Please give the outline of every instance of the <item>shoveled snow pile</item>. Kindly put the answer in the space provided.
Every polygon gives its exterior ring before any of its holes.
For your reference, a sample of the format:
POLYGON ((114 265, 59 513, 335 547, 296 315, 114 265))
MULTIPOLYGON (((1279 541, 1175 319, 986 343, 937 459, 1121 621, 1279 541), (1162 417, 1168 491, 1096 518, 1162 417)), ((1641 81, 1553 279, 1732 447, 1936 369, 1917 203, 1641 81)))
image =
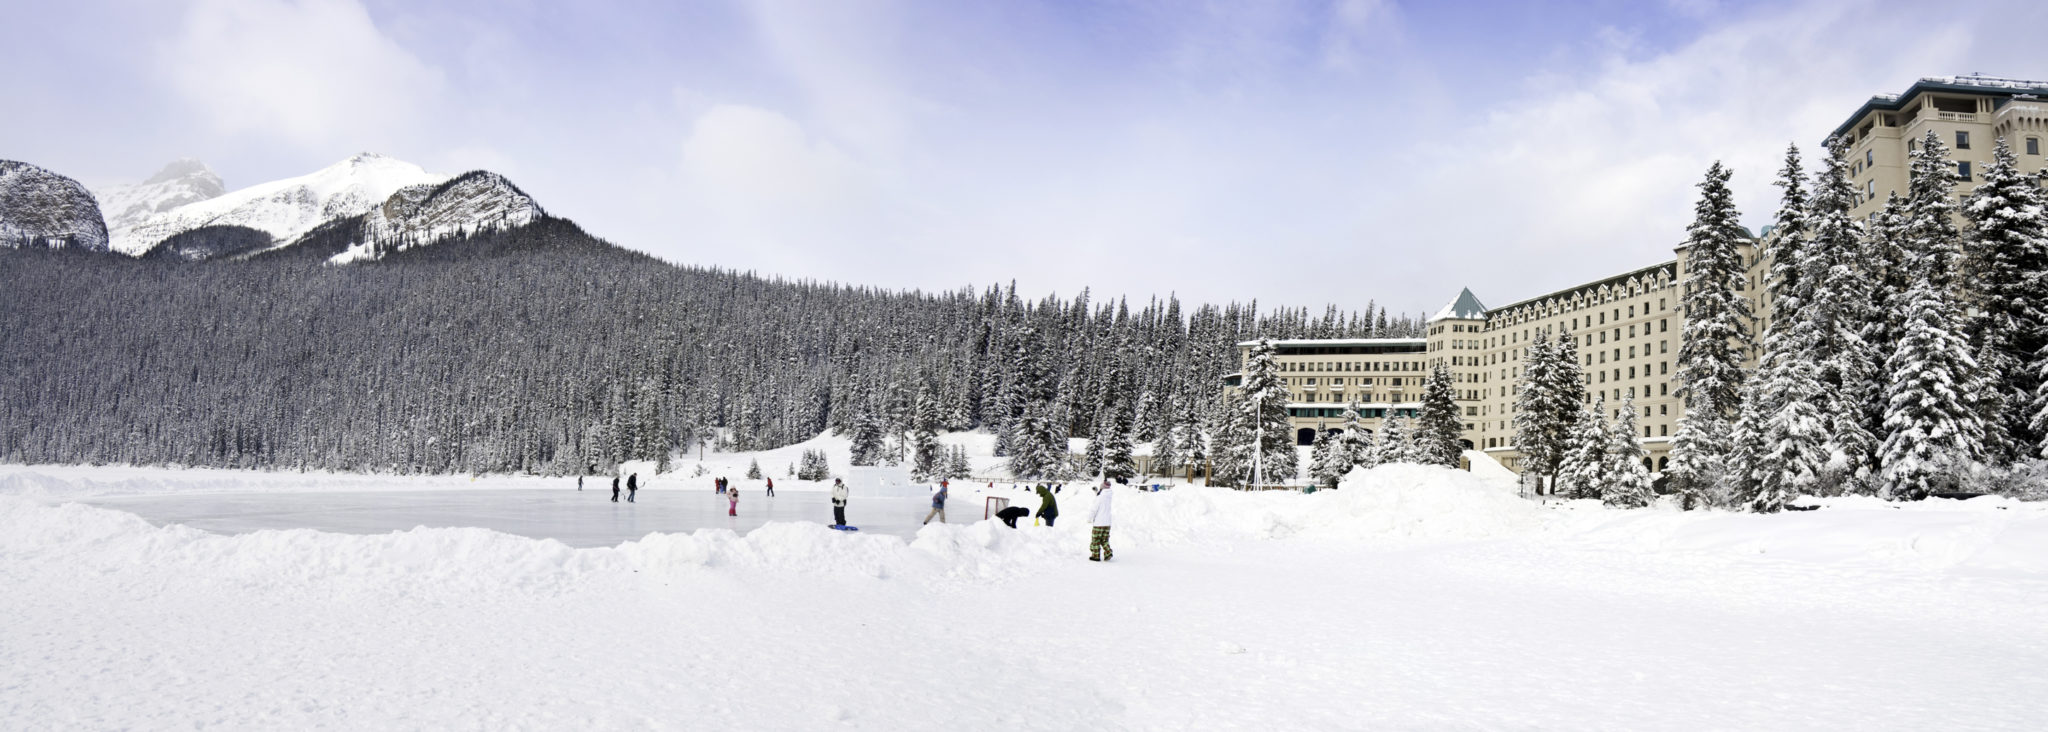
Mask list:
POLYGON ((1543 521, 1543 509, 1515 495, 1513 483, 1475 476, 1463 471, 1415 465, 1395 464, 1354 470, 1341 481, 1337 490, 1305 494, 1288 491, 1248 492, 1217 488, 1184 486, 1160 493, 1138 493, 1135 500, 1118 503, 1119 530, 1141 542, 1169 544, 1229 539, 1271 539, 1297 537, 1327 539, 1410 538, 1477 538, 1538 529, 1543 521))

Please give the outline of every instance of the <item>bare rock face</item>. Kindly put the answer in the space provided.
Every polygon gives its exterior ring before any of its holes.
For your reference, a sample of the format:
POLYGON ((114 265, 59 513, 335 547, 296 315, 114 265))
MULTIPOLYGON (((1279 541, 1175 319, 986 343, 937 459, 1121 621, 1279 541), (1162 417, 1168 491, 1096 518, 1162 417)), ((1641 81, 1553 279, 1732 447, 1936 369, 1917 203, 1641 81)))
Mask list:
POLYGON ((109 234, 97 201, 85 187, 74 180, 28 163, 0 159, 0 247, 19 248, 65 248, 104 252, 109 250, 109 234))
POLYGON ((471 171, 435 186, 416 185, 401 189, 365 216, 361 241, 329 260, 337 264, 376 259, 391 253, 425 245, 450 236, 522 226, 547 216, 543 208, 504 176, 486 171, 471 171))

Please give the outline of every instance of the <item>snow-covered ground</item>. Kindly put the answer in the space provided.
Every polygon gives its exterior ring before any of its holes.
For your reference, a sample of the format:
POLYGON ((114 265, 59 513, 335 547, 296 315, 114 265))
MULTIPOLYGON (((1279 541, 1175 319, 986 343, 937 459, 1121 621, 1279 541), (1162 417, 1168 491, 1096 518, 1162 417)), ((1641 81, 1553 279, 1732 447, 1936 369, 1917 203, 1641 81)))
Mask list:
MULTIPOLYGON (((10 729, 219 726, 238 728, 1137 729, 2037 729, 2048 707, 2048 507, 1996 499, 1898 504, 1835 498, 1817 510, 1771 515, 1609 510, 1587 502, 1533 505, 1498 477, 1401 465, 1355 474, 1338 492, 1249 494, 1190 486, 1157 493, 1118 489, 1113 563, 1085 562, 1087 494, 1063 495, 1060 526, 1008 529, 990 522, 925 527, 910 537, 833 532, 814 522, 775 522, 744 532, 659 533, 591 549, 476 528, 432 528, 364 536, 299 529, 218 535, 73 501, 79 494, 112 505, 121 484, 175 492, 238 481, 229 495, 261 490, 277 478, 243 473, 19 467, 0 471, 0 724, 10 729)), ((412 493, 467 485, 470 479, 326 476, 314 496, 354 480, 412 493)), ((564 495, 561 480, 485 478, 476 492, 564 495)))

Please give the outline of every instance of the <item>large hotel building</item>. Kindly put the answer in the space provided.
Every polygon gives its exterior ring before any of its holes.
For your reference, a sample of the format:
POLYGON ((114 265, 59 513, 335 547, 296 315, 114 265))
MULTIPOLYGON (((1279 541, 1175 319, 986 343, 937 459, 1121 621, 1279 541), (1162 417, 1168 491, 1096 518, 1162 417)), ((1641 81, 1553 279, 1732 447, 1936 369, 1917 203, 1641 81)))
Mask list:
MULTIPOLYGON (((1672 392, 1682 331, 1681 289, 1687 253, 1680 247, 1674 259, 1498 307, 1487 308, 1467 289, 1429 319, 1421 338, 1296 340, 1274 341, 1282 379, 1294 393, 1288 408, 1298 444, 1309 445, 1319 431, 1338 429, 1346 407, 1357 404, 1366 429, 1377 431, 1386 417, 1413 418, 1419 410, 1423 383, 1430 369, 1441 362, 1455 377, 1466 442, 1511 469, 1521 469, 1512 426, 1517 387, 1529 343, 1538 331, 1575 337, 1590 396, 1604 396, 1612 419, 1626 397, 1633 397, 1648 467, 1659 472, 1668 464, 1670 441, 1684 405, 1672 392)), ((2005 138, 2027 173, 2041 174, 2048 137, 2048 83, 1974 76, 1920 79, 1901 94, 1874 96, 1830 134, 1847 145, 1848 172, 1858 195, 1853 214, 1869 219, 1893 192, 1906 195, 1910 152, 1930 129, 1951 147, 1961 181, 1957 194, 1966 195, 1980 182, 1995 140, 2005 138)), ((1749 274, 1745 292, 1754 314, 1753 335, 1761 335, 1771 308, 1763 286, 1773 242, 1768 228, 1761 239, 1745 242, 1740 249, 1749 274)), ((1225 377, 1225 388, 1235 388, 1241 381, 1236 373, 1225 377)), ((1241 361, 1253 343, 1240 344, 1241 361)))

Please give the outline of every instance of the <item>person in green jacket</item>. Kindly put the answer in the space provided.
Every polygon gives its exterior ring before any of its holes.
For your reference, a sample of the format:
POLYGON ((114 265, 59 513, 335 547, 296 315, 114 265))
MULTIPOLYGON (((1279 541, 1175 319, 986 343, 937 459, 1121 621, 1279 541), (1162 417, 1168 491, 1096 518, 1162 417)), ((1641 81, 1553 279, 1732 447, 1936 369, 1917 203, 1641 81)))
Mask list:
POLYGON ((1053 526, 1058 514, 1058 507, 1057 502, 1053 494, 1046 486, 1041 484, 1035 490, 1042 501, 1036 515, 1043 520, 1046 526, 1053 526))

